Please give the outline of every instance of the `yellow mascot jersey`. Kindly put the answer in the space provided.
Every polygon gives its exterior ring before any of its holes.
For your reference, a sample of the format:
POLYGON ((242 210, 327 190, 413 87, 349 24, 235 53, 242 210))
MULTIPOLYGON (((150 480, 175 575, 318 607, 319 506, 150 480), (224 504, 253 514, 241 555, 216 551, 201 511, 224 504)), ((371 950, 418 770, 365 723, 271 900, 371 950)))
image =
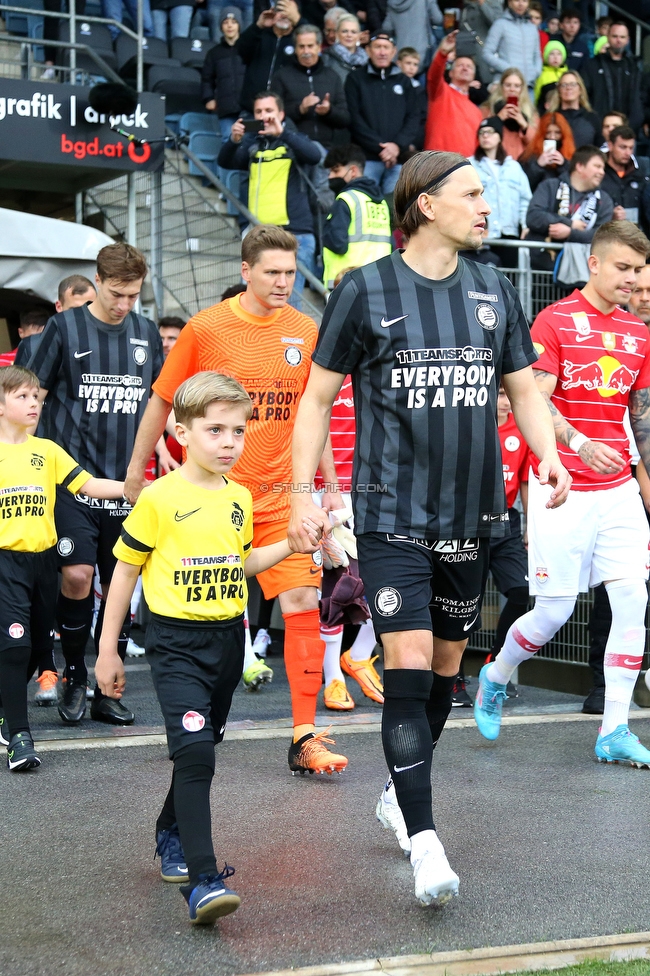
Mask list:
POLYGON ((50 440, 28 436, 26 441, 20 444, 0 443, 0 549, 24 552, 42 552, 56 544, 57 537, 54 519, 54 508, 57 485, 61 485, 75 495, 92 476, 59 446, 50 440))
POLYGON ((226 479, 223 489, 211 490, 194 485, 186 480, 178 469, 143 490, 132 512, 124 522, 120 538, 113 549, 114 555, 120 560, 134 566, 143 565, 143 590, 149 608, 156 614, 177 619, 206 621, 231 619, 243 613, 247 603, 247 587, 243 564, 252 548, 252 497, 247 489, 226 479))

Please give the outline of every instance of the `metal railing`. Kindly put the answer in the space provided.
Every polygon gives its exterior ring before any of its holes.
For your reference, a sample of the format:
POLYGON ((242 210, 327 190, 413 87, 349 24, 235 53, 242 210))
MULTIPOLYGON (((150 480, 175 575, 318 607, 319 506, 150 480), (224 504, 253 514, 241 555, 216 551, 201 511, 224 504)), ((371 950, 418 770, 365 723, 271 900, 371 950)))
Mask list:
MULTIPOLYGON (((69 9, 67 13, 6 5, 0 6, 0 17, 3 11, 22 14, 31 17, 53 17, 59 20, 67 20, 69 24, 69 42, 45 41, 45 47, 70 47, 70 82, 76 85, 76 51, 81 50, 96 60, 94 51, 90 46, 77 43, 76 38, 76 0, 68 0, 69 9)), ((104 24, 113 26, 137 42, 136 88, 139 93, 143 90, 143 4, 139 1, 137 32, 115 19, 82 15, 83 22, 104 24)), ((14 35, 2 34, 0 40, 10 41, 17 40, 23 43, 35 42, 37 46, 44 46, 44 39, 18 38, 14 35)), ((123 79, 109 68, 102 59, 101 63, 108 72, 105 76, 122 83, 123 79)))
POLYGON ((498 269, 508 277, 518 292, 526 316, 530 322, 544 308, 563 297, 567 294, 568 288, 554 280, 553 271, 536 270, 531 267, 530 250, 561 250, 562 246, 561 242, 553 243, 535 241, 493 238, 487 238, 485 243, 500 248, 517 249, 517 267, 502 267, 498 269))
MULTIPOLYGON (((635 57, 642 57, 642 31, 650 32, 650 24, 633 14, 608 0, 605 3, 600 0, 596 0, 595 5, 595 18, 598 19, 601 15, 601 10, 605 10, 608 14, 612 10, 619 14, 627 21, 635 24, 635 57)), ((558 3, 558 10, 561 4, 558 3)))
MULTIPOLYGON (((29 80, 35 63, 31 56, 34 47, 49 46, 86 54, 98 65, 98 74, 117 83, 124 84, 124 80, 105 62, 97 50, 86 44, 51 40, 44 41, 43 39, 22 37, 14 35, 0 33, 0 41, 15 44, 21 46, 21 77, 25 80, 29 80)), ((68 74, 70 84, 78 84, 81 74, 85 79, 89 72, 83 72, 71 65, 57 66, 57 71, 68 74)), ((4 9, 0 7, 0 13, 4 9)))
MULTIPOLYGON (((570 663, 588 664, 590 639, 588 626, 590 613, 593 603, 593 595, 591 591, 579 595, 574 612, 569 620, 548 644, 541 649, 537 655, 540 659, 552 660, 570 663)), ((482 628, 469 639, 469 649, 487 653, 491 650, 500 613, 505 600, 498 591, 490 574, 485 592, 481 614, 482 628)), ((646 614, 646 643, 643 669, 650 667, 650 608, 646 614)))

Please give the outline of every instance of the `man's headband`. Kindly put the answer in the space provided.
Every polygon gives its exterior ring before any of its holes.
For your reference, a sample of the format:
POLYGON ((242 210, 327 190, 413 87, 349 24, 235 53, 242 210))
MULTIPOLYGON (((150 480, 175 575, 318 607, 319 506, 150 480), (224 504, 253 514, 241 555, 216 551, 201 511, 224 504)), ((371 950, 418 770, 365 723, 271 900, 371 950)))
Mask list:
POLYGON ((430 194, 436 190, 452 173, 460 168, 472 164, 465 159, 460 162, 456 163, 434 179, 431 184, 419 190, 408 202, 404 210, 405 215, 410 208, 417 200, 422 193, 430 194))

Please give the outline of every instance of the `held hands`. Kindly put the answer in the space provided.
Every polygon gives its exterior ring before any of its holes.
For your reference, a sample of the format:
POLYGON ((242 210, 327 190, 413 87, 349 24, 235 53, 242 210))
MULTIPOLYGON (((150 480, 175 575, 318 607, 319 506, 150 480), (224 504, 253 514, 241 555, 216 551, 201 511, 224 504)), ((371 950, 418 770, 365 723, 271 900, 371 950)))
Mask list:
POLYGON ((300 103, 299 110, 302 115, 306 114, 311 107, 319 106, 320 102, 320 98, 316 93, 312 92, 305 96, 300 103))
POLYGON ((322 100, 316 105, 315 110, 316 114, 320 115, 324 115, 330 112, 331 106, 330 98, 330 94, 326 93, 322 100))
POLYGON ((626 214, 625 210, 622 206, 618 205, 614 207, 613 214, 613 219, 619 221, 626 219, 626 214))
POLYGON ((553 240, 562 241, 568 238, 572 229, 571 227, 561 222, 557 222, 549 225, 548 231, 549 237, 553 240))
POLYGON ((393 142, 379 143, 382 149, 379 156, 387 169, 391 168, 397 163, 400 152, 399 146, 393 142))
POLYGON ((239 118, 233 125, 231 130, 230 137, 231 141, 236 144, 240 143, 243 137, 245 132, 244 128, 243 119, 239 118))

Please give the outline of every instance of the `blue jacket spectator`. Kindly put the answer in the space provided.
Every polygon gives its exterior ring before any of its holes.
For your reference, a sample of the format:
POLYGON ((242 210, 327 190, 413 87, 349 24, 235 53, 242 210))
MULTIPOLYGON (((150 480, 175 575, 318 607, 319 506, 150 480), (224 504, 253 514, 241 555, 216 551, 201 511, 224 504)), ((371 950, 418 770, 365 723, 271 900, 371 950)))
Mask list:
POLYGON ((502 121, 496 116, 483 119, 478 130, 479 145, 470 161, 477 172, 484 186, 484 197, 493 212, 488 216, 489 238, 501 237, 519 238, 521 230, 526 227, 526 214, 532 195, 528 179, 520 164, 510 156, 506 155, 501 142, 503 128, 502 121))
POLYGON ((580 35, 581 27, 581 17, 579 11, 568 7, 563 12, 560 18, 560 29, 558 33, 550 35, 550 40, 560 41, 564 46, 567 52, 566 67, 571 71, 583 72, 591 56, 588 42, 586 38, 580 35))

